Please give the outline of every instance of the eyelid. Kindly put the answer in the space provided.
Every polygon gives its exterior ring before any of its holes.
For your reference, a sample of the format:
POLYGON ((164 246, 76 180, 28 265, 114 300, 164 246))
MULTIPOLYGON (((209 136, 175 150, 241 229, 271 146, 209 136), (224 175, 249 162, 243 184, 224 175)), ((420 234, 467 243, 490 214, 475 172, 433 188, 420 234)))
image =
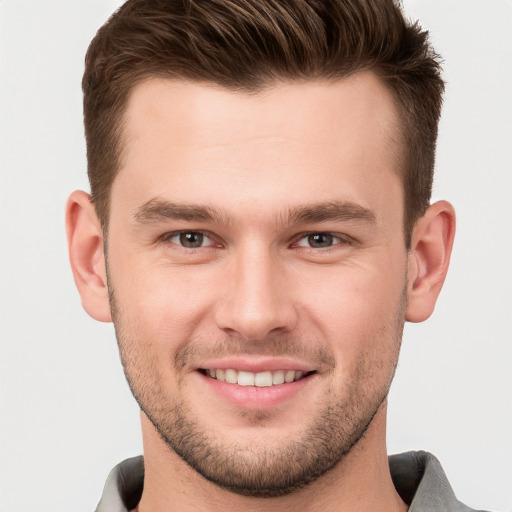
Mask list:
POLYGON ((311 231, 300 234, 296 237, 294 242, 292 243, 292 247, 304 247, 313 250, 328 250, 335 247, 339 245, 352 245, 356 242, 353 238, 346 234, 327 231, 311 231), (311 235, 325 235, 332 236, 336 241, 331 246, 324 248, 315 248, 308 245, 307 242, 303 244, 299 244, 299 242, 304 241, 311 235))
POLYGON ((162 235, 158 238, 158 242, 172 244, 182 249, 189 250, 195 250, 204 248, 208 248, 214 246, 220 246, 221 244, 215 240, 213 236, 209 233, 202 230, 187 229, 175 230, 177 231, 168 232, 162 235), (203 244, 199 247, 195 248, 191 248, 185 247, 178 242, 173 242, 172 239, 181 235, 189 233, 200 234, 204 237, 203 244))

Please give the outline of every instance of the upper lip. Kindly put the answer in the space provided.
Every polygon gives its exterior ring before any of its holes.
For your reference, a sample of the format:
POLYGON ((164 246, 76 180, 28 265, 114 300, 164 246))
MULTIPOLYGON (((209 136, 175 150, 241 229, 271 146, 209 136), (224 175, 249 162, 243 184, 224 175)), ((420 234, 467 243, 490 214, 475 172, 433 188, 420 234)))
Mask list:
POLYGON ((234 357, 206 361, 198 365, 197 369, 203 369, 207 370, 212 369, 232 369, 255 373, 267 371, 290 370, 301 371, 305 373, 313 371, 317 369, 314 365, 303 362, 285 358, 271 358, 267 357, 263 358, 246 358, 234 357))

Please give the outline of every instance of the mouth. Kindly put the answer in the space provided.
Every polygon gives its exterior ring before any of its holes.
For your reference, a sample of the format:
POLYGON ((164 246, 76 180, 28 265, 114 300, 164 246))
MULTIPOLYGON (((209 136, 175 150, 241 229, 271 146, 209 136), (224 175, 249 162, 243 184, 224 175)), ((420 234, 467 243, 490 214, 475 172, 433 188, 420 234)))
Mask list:
POLYGON ((281 370, 271 371, 269 370, 256 373, 241 370, 231 369, 211 369, 199 369, 199 372, 206 376, 216 380, 230 384, 234 384, 245 387, 267 387, 278 386, 298 381, 303 379, 317 372, 313 371, 306 372, 298 370, 281 370))

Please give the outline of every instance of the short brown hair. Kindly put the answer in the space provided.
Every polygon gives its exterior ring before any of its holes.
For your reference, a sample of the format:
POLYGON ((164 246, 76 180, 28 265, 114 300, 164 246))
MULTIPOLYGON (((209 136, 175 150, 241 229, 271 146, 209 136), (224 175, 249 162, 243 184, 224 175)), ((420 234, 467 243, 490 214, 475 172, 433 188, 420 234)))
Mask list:
POLYGON ((413 225, 430 203, 438 122, 440 115, 444 83, 440 75, 440 59, 429 44, 428 34, 417 25, 406 21, 399 5, 394 0, 128 0, 99 30, 88 49, 83 80, 85 129, 87 144, 88 170, 92 196, 98 216, 104 228, 108 223, 110 190, 122 157, 123 115, 129 93, 137 82, 153 76, 176 78, 215 84, 239 91, 257 91, 278 80, 337 80, 362 70, 374 70, 391 92, 399 115, 403 148, 400 169, 404 191, 404 229, 408 246, 413 225))

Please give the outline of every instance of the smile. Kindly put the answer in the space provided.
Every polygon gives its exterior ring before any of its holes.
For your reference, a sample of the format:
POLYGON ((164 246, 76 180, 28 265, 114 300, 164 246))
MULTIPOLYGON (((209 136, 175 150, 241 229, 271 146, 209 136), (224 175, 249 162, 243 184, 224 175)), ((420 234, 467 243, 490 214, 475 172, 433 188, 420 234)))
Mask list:
POLYGON ((266 371, 255 373, 246 371, 231 369, 201 369, 201 373, 219 381, 231 384, 237 384, 240 386, 244 386, 267 387, 276 386, 297 381, 314 372, 305 372, 297 370, 288 370, 266 371))

